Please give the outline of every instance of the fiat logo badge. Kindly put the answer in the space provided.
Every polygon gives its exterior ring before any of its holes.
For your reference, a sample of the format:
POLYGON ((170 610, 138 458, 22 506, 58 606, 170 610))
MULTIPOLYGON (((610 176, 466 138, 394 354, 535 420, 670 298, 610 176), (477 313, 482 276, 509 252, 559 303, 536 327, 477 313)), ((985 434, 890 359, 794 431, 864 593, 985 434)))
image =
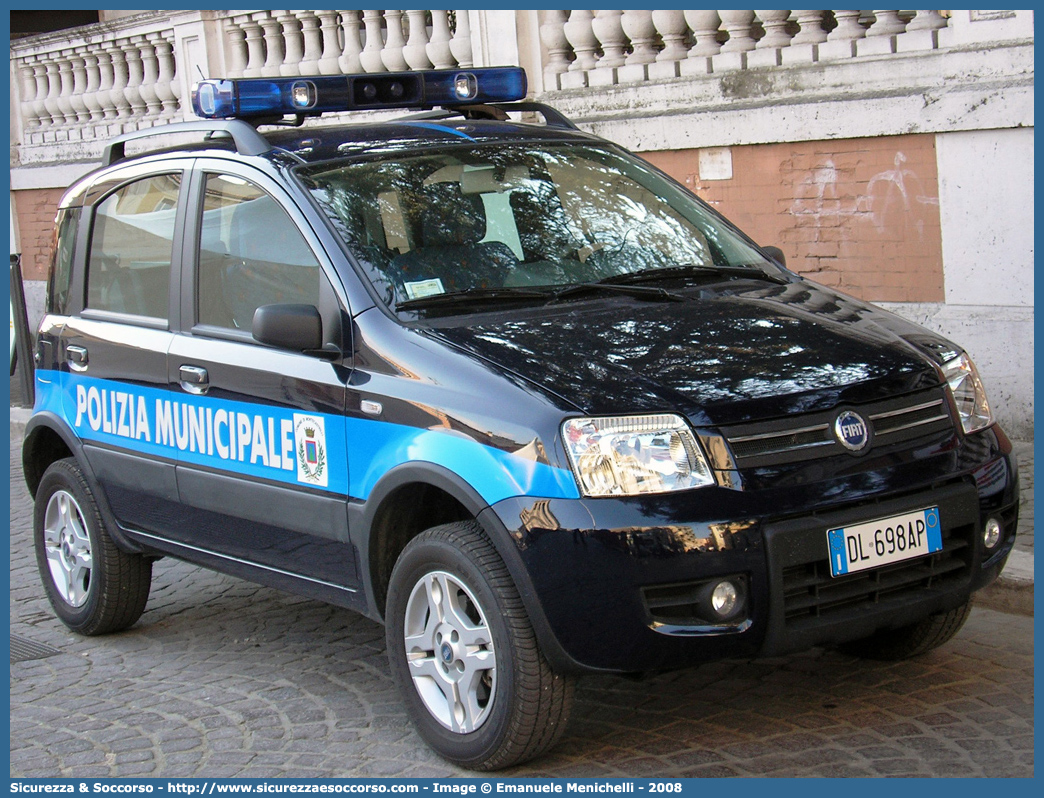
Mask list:
POLYGON ((834 433, 839 443, 849 451, 858 452, 866 448, 869 442, 869 429, 863 418, 858 414, 852 411, 843 411, 837 418, 834 424, 834 433))

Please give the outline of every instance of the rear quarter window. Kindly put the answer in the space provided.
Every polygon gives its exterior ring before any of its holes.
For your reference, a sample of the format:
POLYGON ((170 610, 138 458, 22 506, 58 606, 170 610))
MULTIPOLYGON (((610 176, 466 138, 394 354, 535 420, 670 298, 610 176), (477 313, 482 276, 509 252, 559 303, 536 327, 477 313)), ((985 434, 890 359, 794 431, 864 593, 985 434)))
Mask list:
POLYGON ((66 315, 68 311, 73 262, 78 227, 82 208, 61 209, 56 217, 47 291, 47 311, 52 314, 66 315))

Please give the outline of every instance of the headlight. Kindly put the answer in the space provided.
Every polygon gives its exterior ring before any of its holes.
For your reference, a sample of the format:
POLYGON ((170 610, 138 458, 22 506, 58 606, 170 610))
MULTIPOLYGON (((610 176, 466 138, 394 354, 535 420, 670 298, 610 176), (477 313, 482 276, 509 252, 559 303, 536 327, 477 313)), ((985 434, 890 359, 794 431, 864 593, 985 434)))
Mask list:
POLYGON ((964 353, 942 365, 942 371, 955 401, 964 431, 967 434, 983 429, 995 422, 981 381, 973 361, 964 353))
POLYGON ((659 415, 570 419, 563 423, 563 437, 572 467, 584 494, 591 497, 636 495, 684 490, 714 484, 714 479, 696 440, 686 423, 680 416, 672 414, 659 415))

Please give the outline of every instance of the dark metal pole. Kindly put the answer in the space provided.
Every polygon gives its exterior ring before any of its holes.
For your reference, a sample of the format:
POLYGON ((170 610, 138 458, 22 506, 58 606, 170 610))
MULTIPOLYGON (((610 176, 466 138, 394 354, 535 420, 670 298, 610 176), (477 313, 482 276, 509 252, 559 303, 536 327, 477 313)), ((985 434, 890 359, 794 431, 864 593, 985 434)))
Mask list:
POLYGON ((16 356, 21 367, 19 371, 21 378, 23 400, 29 407, 33 406, 35 399, 35 364, 33 356, 33 343, 34 337, 29 325, 20 262, 20 255, 12 254, 11 259, 10 281, 11 297, 14 318, 16 341, 16 356))

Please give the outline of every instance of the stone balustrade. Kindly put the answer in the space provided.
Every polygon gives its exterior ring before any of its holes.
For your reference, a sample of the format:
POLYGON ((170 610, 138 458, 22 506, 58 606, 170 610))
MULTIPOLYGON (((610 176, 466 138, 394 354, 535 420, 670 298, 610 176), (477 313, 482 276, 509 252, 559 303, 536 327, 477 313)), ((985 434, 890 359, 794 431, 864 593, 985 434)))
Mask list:
POLYGON ((13 43, 11 48, 12 88, 19 106, 21 122, 21 140, 24 145, 37 145, 105 139, 123 132, 167 123, 182 116, 183 88, 177 74, 173 31, 168 21, 158 17, 152 24, 125 29, 115 26, 92 26, 59 36, 53 34, 13 43))
POLYGON ((380 10, 259 11, 235 13, 222 19, 226 72, 229 77, 265 77, 415 70, 421 69, 467 67, 473 64, 468 11, 380 10))
POLYGON ((881 10, 872 11, 784 10, 577 10, 541 12, 540 39, 548 55, 543 66, 545 89, 572 89, 712 74, 732 70, 764 68, 938 49, 956 43, 949 30, 948 12, 881 10))
POLYGON ((951 49, 975 50, 984 44, 1033 43, 1032 12, 998 11, 650 10, 520 11, 380 10, 148 11, 114 21, 13 40, 10 49, 12 101, 11 158, 12 166, 96 160, 111 135, 191 117, 188 96, 198 76, 266 77, 518 64, 526 68, 534 96, 550 96, 571 112, 583 94, 592 106, 604 106, 610 87, 689 85, 695 90, 720 76, 755 70, 766 79, 796 67, 835 67, 827 84, 854 88, 880 72, 880 64, 951 49))
POLYGON ((98 157, 103 143, 114 135, 192 117, 187 96, 199 73, 236 77, 267 77, 465 67, 473 66, 469 11, 329 10, 256 11, 149 12, 120 20, 12 41, 11 49, 12 90, 15 114, 12 123, 12 163, 34 163, 98 157), (196 56, 192 63, 184 63, 188 52, 196 56))

